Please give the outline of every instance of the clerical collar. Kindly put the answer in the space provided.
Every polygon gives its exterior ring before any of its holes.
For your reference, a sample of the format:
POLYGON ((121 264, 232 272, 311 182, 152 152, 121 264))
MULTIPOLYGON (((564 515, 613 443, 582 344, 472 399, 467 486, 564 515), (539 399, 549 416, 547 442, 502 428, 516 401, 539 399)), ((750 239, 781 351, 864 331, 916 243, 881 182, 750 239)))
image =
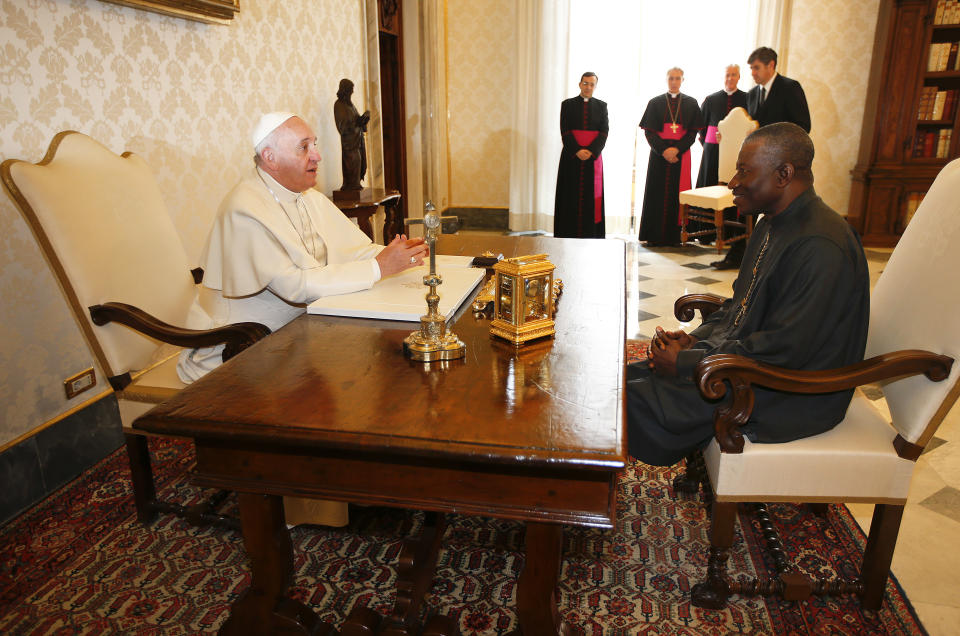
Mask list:
POLYGON ((584 102, 589 102, 591 98, 589 97, 585 97, 581 95, 582 98, 584 102))
POLYGON ((264 183, 264 184, 279 204, 281 201, 292 202, 302 195, 302 193, 295 192, 288 189, 275 180, 273 177, 257 166, 255 169, 258 175, 264 183))
POLYGON ((728 90, 724 89, 724 92, 729 96, 730 96, 737 92, 738 89, 730 90, 728 90))
POLYGON ((670 96, 672 98, 677 98, 680 94, 679 90, 677 93, 672 93, 668 91, 668 96, 670 96))

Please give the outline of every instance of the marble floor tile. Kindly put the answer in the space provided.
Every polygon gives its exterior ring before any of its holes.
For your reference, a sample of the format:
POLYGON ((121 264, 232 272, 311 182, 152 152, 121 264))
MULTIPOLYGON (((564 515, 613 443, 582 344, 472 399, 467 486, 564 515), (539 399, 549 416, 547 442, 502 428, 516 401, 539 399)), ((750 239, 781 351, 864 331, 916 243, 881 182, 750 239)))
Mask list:
POLYGON ((916 602, 911 599, 913 606, 930 636, 957 636, 960 632, 960 608, 923 602, 916 602))
POLYGON ((892 565, 892 571, 906 591, 908 598, 915 603, 927 603, 960 608, 960 552, 956 548, 960 534, 960 523, 919 505, 908 503, 900 528, 892 565))
POLYGON ((951 518, 955 521, 960 522, 960 490, 947 486, 920 501, 920 505, 951 518))

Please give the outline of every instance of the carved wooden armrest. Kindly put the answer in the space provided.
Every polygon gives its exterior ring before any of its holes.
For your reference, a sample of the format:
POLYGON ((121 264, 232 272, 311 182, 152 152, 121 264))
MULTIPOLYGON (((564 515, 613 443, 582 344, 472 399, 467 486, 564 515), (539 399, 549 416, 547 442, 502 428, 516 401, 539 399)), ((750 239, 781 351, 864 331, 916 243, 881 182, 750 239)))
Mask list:
POLYGON ((696 310, 700 309, 702 318, 706 318, 712 313, 717 310, 726 299, 720 295, 705 293, 695 293, 682 296, 675 301, 674 310, 674 314, 678 320, 685 322, 693 320, 696 310))
POLYGON ((751 415, 754 404, 753 384, 786 392, 810 394, 836 392, 883 380, 910 376, 922 373, 935 382, 948 378, 953 361, 950 357, 921 350, 902 350, 877 356, 862 362, 835 369, 816 371, 802 371, 785 369, 762 363, 746 357, 730 354, 723 354, 704 357, 694 370, 693 378, 705 400, 718 400, 727 393, 726 380, 733 390, 733 400, 730 406, 718 406, 714 415, 715 436, 724 453, 741 453, 743 448, 743 438, 737 427, 746 423, 751 415))
POLYGON ((269 328, 261 324, 253 322, 242 322, 207 330, 194 330, 172 326, 131 305, 112 302, 89 307, 89 311, 94 324, 101 326, 111 322, 117 322, 162 342, 184 347, 196 348, 226 344, 222 356, 225 361, 272 332, 269 328))

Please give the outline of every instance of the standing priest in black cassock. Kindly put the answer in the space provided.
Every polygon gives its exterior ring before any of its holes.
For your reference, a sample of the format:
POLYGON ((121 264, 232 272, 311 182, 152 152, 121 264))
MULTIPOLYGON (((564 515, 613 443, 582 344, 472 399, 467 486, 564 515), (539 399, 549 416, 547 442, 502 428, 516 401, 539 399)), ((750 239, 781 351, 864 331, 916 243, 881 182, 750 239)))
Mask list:
POLYGON ((668 92, 650 99, 640 123, 651 149, 649 157, 639 235, 639 240, 646 242, 647 246, 661 246, 678 245, 680 241, 679 210, 678 193, 691 188, 691 162, 689 150, 703 124, 700 109, 695 99, 679 92, 683 79, 683 70, 675 67, 667 71, 668 92))
POLYGON ((595 73, 587 72, 582 75, 580 83, 580 95, 563 101, 561 105, 560 127, 563 145, 558 171, 554 215, 554 236, 572 238, 605 238, 602 153, 609 130, 607 103, 592 97, 598 79, 595 73))

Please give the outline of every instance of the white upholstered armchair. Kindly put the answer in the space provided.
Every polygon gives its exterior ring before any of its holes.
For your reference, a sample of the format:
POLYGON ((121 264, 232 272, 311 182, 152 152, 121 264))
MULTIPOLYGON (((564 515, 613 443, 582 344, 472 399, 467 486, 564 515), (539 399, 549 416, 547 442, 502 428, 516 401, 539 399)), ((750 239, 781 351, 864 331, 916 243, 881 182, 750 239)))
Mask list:
MULTIPOLYGON (((828 371, 804 372, 774 368, 733 354, 703 358, 694 375, 703 397, 717 400, 732 390, 732 400, 715 412, 715 437, 688 471, 700 463, 712 500, 711 548, 706 580, 692 589, 694 605, 720 609, 730 594, 780 595, 789 600, 805 599, 811 594, 857 593, 865 610, 880 608, 915 463, 960 394, 960 365, 952 364, 960 355, 960 296, 943 285, 939 272, 960 272, 960 215, 955 204, 960 194, 960 159, 943 168, 892 254, 872 293, 866 360, 861 363, 828 371), (779 549, 779 539, 772 537, 770 547, 778 574, 767 581, 731 581, 726 574, 727 551, 732 546, 738 503, 742 502, 873 503, 875 507, 859 577, 853 580, 811 581, 800 574, 779 549), (737 428, 751 417, 754 384, 789 392, 820 393, 853 388, 879 382, 890 411, 890 418, 858 389, 842 422, 823 434, 782 444, 755 444, 743 438, 737 428)), ((709 309, 714 299, 701 295, 677 301, 677 317, 690 321, 695 307, 709 309)))
POLYGON ((176 350, 162 347, 163 343, 189 348, 226 343, 225 360, 270 332, 267 327, 254 323, 243 323, 207 331, 186 330, 173 325, 185 325, 203 272, 191 271, 182 243, 165 207, 158 185, 146 161, 130 153, 119 156, 84 134, 68 131, 56 134, 43 160, 36 164, 13 159, 3 162, 0 173, 5 188, 24 216, 59 283, 90 350, 116 392, 131 465, 135 501, 139 519, 146 523, 158 512, 172 512, 198 523, 223 520, 207 505, 185 507, 156 500, 146 439, 129 425, 139 415, 184 387, 176 373, 176 350))

